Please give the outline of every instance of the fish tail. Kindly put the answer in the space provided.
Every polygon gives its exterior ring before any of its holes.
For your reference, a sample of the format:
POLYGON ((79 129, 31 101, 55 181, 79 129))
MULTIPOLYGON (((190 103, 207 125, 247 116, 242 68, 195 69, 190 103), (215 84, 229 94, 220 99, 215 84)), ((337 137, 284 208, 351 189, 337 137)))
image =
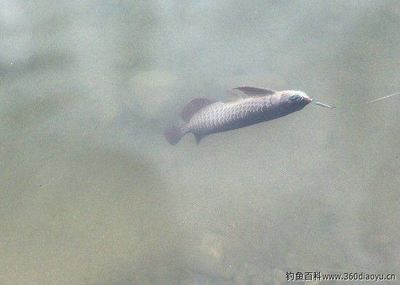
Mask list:
POLYGON ((180 140, 187 132, 186 132, 184 127, 180 126, 174 126, 174 127, 167 129, 164 133, 164 135, 167 141, 172 145, 176 145, 180 140))

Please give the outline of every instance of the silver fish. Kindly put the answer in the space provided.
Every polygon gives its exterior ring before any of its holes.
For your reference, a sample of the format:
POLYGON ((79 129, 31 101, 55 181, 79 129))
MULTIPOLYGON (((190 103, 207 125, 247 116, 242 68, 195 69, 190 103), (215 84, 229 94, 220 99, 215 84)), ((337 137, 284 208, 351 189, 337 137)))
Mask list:
POLYGON ((198 98, 194 99, 185 106, 181 115, 185 123, 167 130, 164 135, 169 143, 173 145, 177 144, 182 137, 188 133, 193 133, 198 144, 205 136, 212 134, 240 128, 262 122, 276 119, 302 109, 313 100, 305 92, 292 90, 277 91, 261 88, 245 86, 241 87, 233 88, 246 94, 249 97, 243 98, 239 98, 230 102, 214 102, 205 98, 198 98))

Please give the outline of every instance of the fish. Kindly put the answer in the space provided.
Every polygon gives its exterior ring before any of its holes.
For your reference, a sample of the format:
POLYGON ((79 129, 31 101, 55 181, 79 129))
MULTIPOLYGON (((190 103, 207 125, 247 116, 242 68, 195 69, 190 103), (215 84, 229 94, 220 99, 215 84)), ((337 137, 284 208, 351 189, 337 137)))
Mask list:
MULTIPOLYGON (((227 102, 215 101, 205 98, 196 98, 189 102, 182 110, 181 115, 184 123, 173 127, 166 130, 164 134, 167 141, 172 145, 176 145, 184 135, 191 133, 194 135, 197 145, 205 137, 209 135, 241 128, 259 123, 276 119, 301 110, 314 100, 303 91, 291 90, 275 91, 270 89, 248 86, 242 86, 231 89, 241 91, 247 97, 238 97, 234 100, 227 102)), ((329 108, 334 108, 324 103, 316 102, 321 106, 329 108)))

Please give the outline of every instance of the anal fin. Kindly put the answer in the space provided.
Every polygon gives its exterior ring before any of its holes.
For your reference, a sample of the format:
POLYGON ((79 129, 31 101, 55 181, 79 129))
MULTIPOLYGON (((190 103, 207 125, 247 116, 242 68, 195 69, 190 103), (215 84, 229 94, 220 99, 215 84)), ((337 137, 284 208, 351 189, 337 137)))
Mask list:
POLYGON ((201 109, 213 103, 214 102, 206 98, 196 98, 192 100, 182 109, 181 115, 182 119, 186 122, 189 122, 192 116, 201 109))

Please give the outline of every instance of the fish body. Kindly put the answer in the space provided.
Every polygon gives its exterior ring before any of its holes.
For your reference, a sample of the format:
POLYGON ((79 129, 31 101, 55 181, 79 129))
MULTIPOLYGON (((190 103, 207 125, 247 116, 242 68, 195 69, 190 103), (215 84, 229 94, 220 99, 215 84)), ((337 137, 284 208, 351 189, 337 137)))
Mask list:
POLYGON ((183 110, 182 115, 185 123, 180 126, 169 129, 165 133, 166 139, 172 144, 176 144, 182 136, 188 133, 193 133, 198 144, 205 136, 215 133, 227 131, 244 127, 278 118, 300 110, 313 100, 303 92, 291 90, 279 91, 274 91, 266 89, 250 87, 238 87, 237 89, 247 94, 248 97, 239 99, 229 102, 213 102, 204 98, 198 98, 191 101, 183 110))

